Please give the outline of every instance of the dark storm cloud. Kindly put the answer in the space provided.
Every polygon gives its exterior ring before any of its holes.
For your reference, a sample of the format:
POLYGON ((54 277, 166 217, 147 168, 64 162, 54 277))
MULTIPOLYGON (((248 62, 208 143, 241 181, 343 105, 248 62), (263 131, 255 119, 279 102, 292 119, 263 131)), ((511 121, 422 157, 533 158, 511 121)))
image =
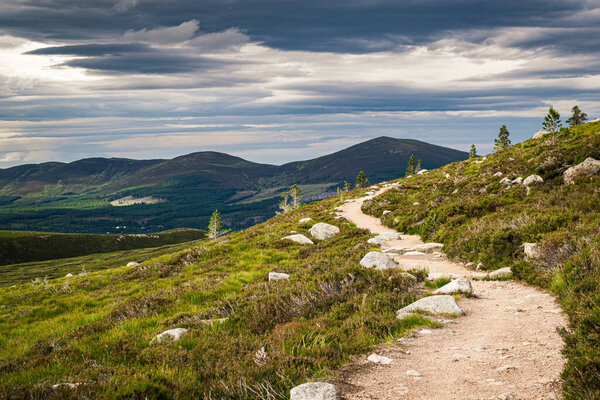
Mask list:
POLYGON ((126 53, 138 53, 151 51, 150 50, 149 46, 142 44, 88 44, 84 45, 78 45, 56 46, 41 48, 26 53, 26 54, 43 55, 61 55, 84 56, 97 56, 116 55, 126 53))
MULTIPOLYGON (((447 36, 449 32, 509 27, 567 27, 581 29, 597 26, 598 18, 585 18, 585 13, 598 6, 598 1, 568 0, 473 0, 419 1, 375 0, 368 1, 350 0, 260 0, 252 1, 194 0, 172 1, 150 0, 123 0, 119 1, 95 0, 31 0, 0 8, 0 26, 11 34, 38 39, 78 41, 121 34, 126 31, 163 26, 173 26, 192 19, 198 20, 201 32, 216 32, 236 27, 248 34, 253 41, 259 41, 271 47, 289 50, 352 52, 367 52, 375 50, 389 49, 408 44, 422 44, 447 36)), ((572 42, 577 36, 576 31, 562 35, 564 40, 556 41, 554 35, 520 43, 524 47, 552 44, 564 51, 579 51, 595 45, 598 39, 572 42)))

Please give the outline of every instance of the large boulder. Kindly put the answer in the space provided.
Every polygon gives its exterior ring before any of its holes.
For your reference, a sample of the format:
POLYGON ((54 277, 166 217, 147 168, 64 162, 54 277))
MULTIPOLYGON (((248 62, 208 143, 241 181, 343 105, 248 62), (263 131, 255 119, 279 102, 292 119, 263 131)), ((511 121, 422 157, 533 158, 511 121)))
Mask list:
POLYGON ((497 279, 511 276, 512 275, 512 271, 509 267, 505 267, 494 271, 490 273, 489 274, 489 278, 493 279, 497 279))
POLYGON ((295 235, 290 235, 282 238, 282 240, 288 240, 301 244, 314 244, 314 242, 305 236, 301 234, 293 234, 295 235))
POLYGON ((540 256, 539 250, 537 244, 535 243, 523 243, 523 248, 526 258, 529 259, 536 258, 540 256))
POLYGON ((383 253, 375 251, 371 251, 364 256, 360 261, 360 265, 367 268, 374 268, 378 270, 393 268, 397 268, 398 266, 395 262, 391 260, 388 256, 383 253))
POLYGON ((589 157, 581 163, 577 165, 571 167, 566 170, 563 175, 565 184, 573 184, 576 179, 585 177, 595 175, 600 173, 600 161, 590 157, 589 157))
POLYGON ((309 231, 311 235, 315 238, 319 240, 326 240, 331 238, 340 233, 340 229, 333 225, 321 222, 314 225, 309 231))
POLYGON ((290 392, 290 400, 341 400, 342 398, 340 392, 335 385, 324 382, 308 382, 292 388, 290 392))
POLYGON ((460 278, 455 280, 454 280, 438 289, 433 292, 435 294, 443 294, 447 295, 460 293, 472 295, 473 293, 473 289, 470 281, 464 278, 460 278))
POLYGON ((440 314, 455 314, 462 315, 463 312, 452 295, 435 295, 435 296, 425 297, 397 311, 397 318, 401 319, 417 311, 424 311, 435 315, 440 314))
POLYGON ((150 343, 159 342, 159 343, 169 338, 174 341, 176 341, 180 339, 182 335, 187 334, 188 330, 184 328, 175 328, 163 332, 155 336, 150 343))
POLYGON ((543 178, 541 176, 537 175, 534 174, 527 177, 523 182, 523 183, 525 186, 529 186, 535 184, 544 182, 543 178))
POLYGON ((538 139, 542 138, 542 137, 550 132, 543 130, 539 130, 535 132, 535 133, 532 137, 532 139, 538 139))

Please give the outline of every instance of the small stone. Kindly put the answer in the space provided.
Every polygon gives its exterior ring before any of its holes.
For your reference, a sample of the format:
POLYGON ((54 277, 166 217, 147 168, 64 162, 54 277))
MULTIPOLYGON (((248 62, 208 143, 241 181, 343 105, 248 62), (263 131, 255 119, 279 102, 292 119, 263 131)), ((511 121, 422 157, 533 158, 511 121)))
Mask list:
POLYGON ((300 234, 293 234, 295 235, 290 235, 282 238, 281 240, 289 240, 296 243, 303 244, 313 244, 315 243, 304 235, 300 234))
POLYGON ((374 354, 369 355, 368 360, 369 361, 378 364, 388 365, 392 363, 392 359, 390 359, 390 358, 373 353, 374 354))
POLYGON ((384 210, 382 213, 382 216, 386 215, 392 212, 393 211, 388 210, 384 210))
POLYGON ((404 253, 405 256, 422 256, 426 255, 426 253, 419 251, 409 251, 404 253))
POLYGON ((341 400, 342 398, 340 392, 335 385, 324 382, 308 382, 290 389, 290 400, 341 400))
POLYGON ((375 237, 378 238, 381 240, 387 241, 392 240, 397 240, 401 239, 401 234, 396 232, 387 232, 385 233, 379 234, 379 235, 375 237))
POLYGON ((174 341, 176 341, 180 339, 182 335, 187 334, 188 330, 184 328, 174 328, 176 329, 171 329, 163 332, 154 337, 150 343, 159 342, 159 343, 163 341, 168 338, 170 338, 174 341))
POLYGON ((426 169, 422 169, 418 171, 417 174, 418 175, 424 174, 425 173, 429 171, 426 169))
POLYGON ((436 295, 423 298, 397 311, 397 318, 401 319, 416 311, 424 311, 433 314, 455 314, 462 315, 463 311, 458 305, 453 297, 449 295, 436 295))
POLYGON ((534 174, 529 176, 523 181, 523 183, 526 186, 535 185, 533 184, 543 183, 544 181, 542 177, 534 174))
POLYGON ((289 274, 276 272, 269 272, 268 279, 270 281, 289 280, 290 276, 289 274))
POLYGON ((493 176, 498 177, 502 176, 504 174, 500 171, 497 171, 497 172, 493 174, 493 176))
POLYGON ((506 372, 508 371, 517 369, 518 367, 510 365, 505 365, 507 366, 502 366, 496 369, 496 371, 501 373, 506 372))
POLYGON ((367 268, 374 268, 378 270, 393 268, 397 268, 399 264, 397 264, 384 254, 380 252, 375 251, 371 251, 364 256, 360 261, 360 265, 367 268))
POLYGON ((301 219, 297 222, 300 224, 306 224, 312 221, 312 218, 308 217, 306 217, 301 219))
POLYGON ((73 277, 73 274, 69 273, 64 276, 66 277, 73 277))
POLYGON ((492 279, 497 279, 510 276, 512 275, 512 271, 511 271, 510 267, 505 267, 489 273, 489 277, 492 279))
POLYGON ((385 245, 385 241, 382 240, 378 237, 374 237, 376 238, 372 238, 368 239, 367 243, 381 246, 385 245))
POLYGON ((133 267, 139 265, 139 263, 135 262, 130 262, 125 266, 129 267, 133 267))
POLYGON ((461 278, 454 280, 438 289, 433 292, 435 294, 453 294, 462 293, 472 295, 473 293, 473 289, 470 281, 464 278, 461 278))
POLYGON ((413 377, 421 377, 421 373, 419 371, 415 370, 410 370, 406 371, 406 374, 413 377))
POLYGON ((420 202, 414 202, 413 205, 415 206, 420 205, 420 202))

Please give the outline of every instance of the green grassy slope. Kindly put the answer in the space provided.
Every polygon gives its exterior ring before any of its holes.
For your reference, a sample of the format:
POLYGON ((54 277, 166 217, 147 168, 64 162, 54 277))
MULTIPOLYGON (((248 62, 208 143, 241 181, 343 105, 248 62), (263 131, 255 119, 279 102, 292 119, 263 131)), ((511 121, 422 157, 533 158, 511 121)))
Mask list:
POLYGON ((177 229, 155 233, 128 235, 104 234, 62 234, 39 232, 17 231, 0 231, 0 271, 3 265, 66 258, 98 253, 103 253, 151 247, 155 247, 201 239, 205 237, 206 232, 194 229, 177 229))
POLYGON ((569 328, 562 332, 566 345, 564 353, 569 360, 563 374, 565 394, 568 399, 600 399, 600 176, 582 179, 571 185, 564 185, 562 173, 570 166, 581 162, 589 156, 600 160, 600 123, 589 123, 563 132, 557 143, 553 144, 546 139, 530 140, 489 156, 483 161, 455 163, 426 174, 400 180, 401 186, 364 205, 364 211, 380 217, 385 209, 393 211, 383 217, 384 223, 401 231, 419 234, 425 239, 443 242, 447 253, 453 258, 483 264, 484 270, 509 266, 520 279, 552 289, 558 295, 569 318, 569 328), (508 187, 499 182, 503 178, 525 177, 536 173, 544 178, 544 183, 531 187, 529 194, 523 185, 508 187), (526 242, 538 244, 540 257, 527 260, 523 253, 521 245, 526 242), (501 171, 503 176, 493 176, 501 171))
POLYGON ((247 399, 263 398, 286 399, 290 388, 311 378, 327 376, 330 370, 350 360, 352 354, 365 352, 377 343, 397 338, 414 327, 431 323, 420 317, 398 321, 394 312, 428 291, 424 286, 413 286, 397 271, 376 271, 359 267, 359 259, 371 249, 366 242, 370 234, 332 216, 331 212, 340 199, 330 199, 302 207, 296 212, 277 216, 262 224, 224 238, 219 243, 207 242, 187 250, 154 258, 137 267, 123 267, 72 277, 5 288, 0 291, 0 398, 33 398, 186 399, 190 398, 247 399), (293 231, 306 234, 311 225, 299 226, 297 220, 307 216, 339 226, 341 233, 331 240, 307 246, 279 240, 293 231), (175 327, 187 328, 190 332, 178 342, 149 343, 156 334, 175 327), (270 270, 292 274, 289 281, 267 282, 270 270), (52 389, 52 385, 63 382, 82 383, 74 389, 66 387, 52 389), (224 323, 204 325, 203 320, 228 317, 224 323))

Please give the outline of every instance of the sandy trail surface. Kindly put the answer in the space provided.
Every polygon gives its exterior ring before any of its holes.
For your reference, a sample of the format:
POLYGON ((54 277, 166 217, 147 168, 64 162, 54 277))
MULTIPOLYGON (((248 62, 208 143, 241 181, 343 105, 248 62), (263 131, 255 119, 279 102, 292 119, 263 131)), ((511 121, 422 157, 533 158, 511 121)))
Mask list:
MULTIPOLYGON (((566 325, 565 317, 552 296, 533 287, 514 281, 472 281, 475 296, 461 299, 457 302, 466 314, 438 329, 421 329, 391 345, 386 345, 377 349, 377 353, 393 359, 390 365, 376 364, 363 359, 342 369, 340 373, 345 384, 341 388, 346 399, 557 399, 560 392, 560 374, 564 361, 560 351, 564 345, 556 329, 566 325)), ((474 278, 485 274, 467 269, 462 264, 450 261, 442 253, 412 256, 399 255, 394 258, 404 270, 422 266, 436 275, 474 278)), ((388 186, 369 196, 345 203, 340 214, 358 226, 377 234, 395 231, 382 225, 379 219, 363 214, 361 208, 363 202, 388 190, 388 186)), ((409 247, 423 243, 418 236, 402 235, 400 240, 389 241, 383 248, 400 246, 409 247)))

